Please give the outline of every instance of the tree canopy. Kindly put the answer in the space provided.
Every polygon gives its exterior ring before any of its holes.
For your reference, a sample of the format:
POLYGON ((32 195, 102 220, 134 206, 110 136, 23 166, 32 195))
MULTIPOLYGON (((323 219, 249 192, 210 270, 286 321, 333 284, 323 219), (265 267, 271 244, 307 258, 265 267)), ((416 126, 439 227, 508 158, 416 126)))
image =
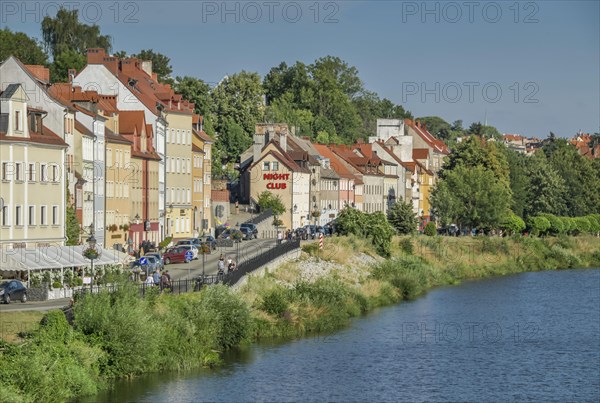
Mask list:
POLYGON ((138 53, 131 56, 141 60, 152 61, 152 68, 153 72, 157 74, 158 81, 162 83, 168 83, 172 84, 173 82, 172 77, 171 79, 172 68, 170 64, 170 58, 158 52, 156 52, 152 49, 145 49, 147 50, 142 50, 138 53))
POLYGON ((47 56, 40 44, 36 39, 30 37, 26 34, 21 32, 12 32, 9 28, 0 29, 0 43, 2 44, 0 47, 0 61, 4 61, 11 55, 16 57, 25 64, 46 65, 48 61, 47 56))

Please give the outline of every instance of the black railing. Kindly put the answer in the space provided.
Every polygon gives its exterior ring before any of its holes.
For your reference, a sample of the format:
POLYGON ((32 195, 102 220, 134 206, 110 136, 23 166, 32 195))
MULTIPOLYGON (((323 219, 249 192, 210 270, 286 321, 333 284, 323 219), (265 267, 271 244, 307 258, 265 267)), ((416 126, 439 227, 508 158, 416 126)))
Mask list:
POLYGON ((292 251, 300 248, 300 240, 285 242, 281 244, 249 259, 239 264, 236 270, 230 273, 225 276, 224 283, 230 286, 235 284, 245 275, 292 251))
MULTIPOLYGON (((293 240, 276 246, 239 264, 235 270, 226 274, 218 275, 202 275, 192 279, 188 279, 172 280, 169 285, 165 284, 149 284, 143 283, 139 285, 140 296, 144 297, 148 293, 155 293, 168 292, 174 294, 181 294, 200 290, 203 286, 218 284, 224 284, 230 286, 234 285, 245 275, 273 261, 274 260, 300 248, 300 240, 293 240)), ((94 286, 93 293, 98 293, 105 290, 111 292, 116 291, 118 285, 94 286)), ((75 299, 85 296, 91 291, 89 287, 75 292, 75 299)))
POLYGON ((267 209, 255 217, 245 222, 246 223, 258 224, 264 221, 273 216, 272 211, 271 209, 267 209))

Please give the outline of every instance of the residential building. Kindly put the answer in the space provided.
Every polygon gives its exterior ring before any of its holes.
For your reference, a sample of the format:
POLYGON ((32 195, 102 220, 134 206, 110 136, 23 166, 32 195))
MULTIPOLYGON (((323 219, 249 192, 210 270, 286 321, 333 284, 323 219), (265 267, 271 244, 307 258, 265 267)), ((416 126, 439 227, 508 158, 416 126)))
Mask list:
POLYGON ((64 245, 66 238, 65 224, 66 206, 66 177, 63 170, 68 145, 64 140, 45 125, 46 111, 28 106, 29 98, 22 83, 6 85, 0 96, 0 246, 7 249, 58 246, 64 245))
POLYGON ((203 117, 198 115, 194 115, 194 126, 192 139, 193 145, 192 153, 195 158, 193 165, 193 184, 195 193, 193 202, 194 210, 194 223, 193 227, 198 234, 214 234, 214 227, 215 227, 213 215, 217 215, 212 210, 211 196, 212 188, 212 149, 213 139, 204 132, 202 126, 203 117))
POLYGON ((339 206, 339 211, 346 207, 356 207, 355 195, 355 191, 357 180, 358 180, 340 159, 328 146, 321 144, 313 144, 313 146, 321 156, 329 161, 330 168, 336 172, 339 178, 338 193, 337 198, 339 206))
POLYGON ((159 164, 160 158, 153 145, 153 136, 152 125, 146 123, 144 111, 119 111, 119 130, 121 135, 131 143, 131 160, 129 165, 124 161, 126 175, 124 179, 129 182, 129 196, 131 204, 129 220, 130 224, 128 237, 132 239, 134 249, 138 249, 142 241, 146 240, 156 243, 160 242, 159 209, 159 164))

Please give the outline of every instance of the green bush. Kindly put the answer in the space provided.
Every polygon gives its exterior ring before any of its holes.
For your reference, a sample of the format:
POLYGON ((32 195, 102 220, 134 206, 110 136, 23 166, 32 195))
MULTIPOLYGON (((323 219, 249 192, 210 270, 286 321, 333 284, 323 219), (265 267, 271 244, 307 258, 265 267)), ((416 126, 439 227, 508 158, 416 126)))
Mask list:
POLYGON ((427 223, 424 229, 424 234, 431 237, 431 236, 435 236, 437 233, 436 225, 432 222, 428 222, 430 223, 427 223))
POLYGON ((399 242, 399 246, 403 253, 404 253, 408 255, 412 255, 414 252, 414 247, 413 242, 411 238, 401 238, 399 242))
POLYGON ((60 281, 54 281, 52 284, 52 288, 54 289, 58 289, 62 288, 62 285, 60 281))
POLYGON ((548 232, 553 235, 557 235, 561 234, 565 232, 565 227, 561 218, 551 214, 541 214, 538 216, 546 218, 549 221, 550 225, 548 232))
POLYGON ((532 235, 539 236, 544 234, 547 232, 551 225, 548 219, 540 216, 533 216, 528 218, 527 225, 532 235))
POLYGON ((590 222, 587 218, 583 217, 577 217, 573 219, 575 223, 577 233, 580 234, 584 234, 590 232, 591 226, 590 222))
POLYGON ((289 306, 289 303, 286 295, 287 291, 283 289, 278 287, 267 292, 262 298, 261 309, 270 314, 280 317, 285 313, 289 306))
POLYGON ((518 234, 522 233, 526 227, 525 223, 522 218, 517 215, 511 211, 510 211, 503 220, 500 227, 503 230, 507 232, 511 235, 518 234))

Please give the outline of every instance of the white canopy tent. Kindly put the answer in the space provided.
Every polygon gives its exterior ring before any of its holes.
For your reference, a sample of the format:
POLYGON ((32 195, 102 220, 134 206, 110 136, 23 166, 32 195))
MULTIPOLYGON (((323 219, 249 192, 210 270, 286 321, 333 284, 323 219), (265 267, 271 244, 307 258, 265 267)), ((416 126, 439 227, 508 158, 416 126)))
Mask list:
MULTIPOLYGON (((63 269, 68 268, 73 268, 86 267, 91 265, 91 261, 83 256, 83 251, 88 247, 87 245, 67 246, 52 246, 31 248, 0 249, 0 271, 27 271, 29 279, 30 271, 56 269, 60 269, 62 274, 63 269)), ((115 250, 101 249, 99 257, 94 260, 94 266, 113 265, 126 265, 135 259, 125 253, 115 250)))

